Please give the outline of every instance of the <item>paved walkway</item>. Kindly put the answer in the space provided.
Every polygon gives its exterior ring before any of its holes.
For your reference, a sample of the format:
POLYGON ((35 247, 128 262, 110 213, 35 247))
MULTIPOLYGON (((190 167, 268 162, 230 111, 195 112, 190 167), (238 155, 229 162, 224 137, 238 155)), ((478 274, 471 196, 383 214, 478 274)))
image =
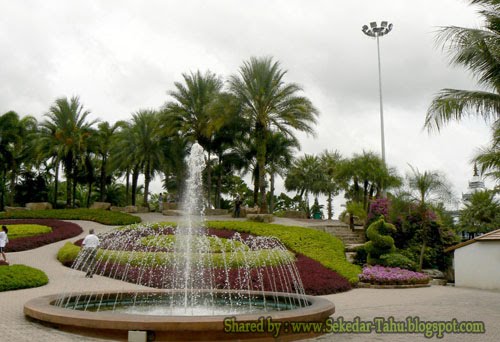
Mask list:
MULTIPOLYGON (((436 320, 445 322, 454 318, 460 321, 465 320, 484 321, 486 328, 486 335, 446 335, 442 341, 500 341, 500 292, 437 286, 433 286, 429 288, 392 290, 369 289, 358 289, 325 297, 333 301, 336 306, 335 318, 341 316, 348 321, 358 316, 363 320, 370 320, 376 317, 386 317, 393 316, 398 320, 402 320, 409 316, 419 316, 421 321, 436 320)), ((23 314, 23 304, 34 297, 78 290, 128 290, 140 287, 104 277, 85 278, 83 273, 62 266, 56 259, 57 251, 67 240, 24 252, 8 253, 8 259, 11 264, 23 264, 41 269, 49 276, 49 284, 41 287, 16 291, 0 292, 0 342, 19 342, 30 341, 34 342, 85 341, 106 341, 98 338, 84 337, 64 332, 27 320, 23 314)), ((383 334, 360 335, 356 334, 336 334, 323 336, 315 339, 321 341, 388 341, 429 340, 419 335, 383 334)), ((84 236, 91 227, 98 233, 114 228, 93 222, 83 221, 73 221, 84 228, 84 233, 68 241, 75 241, 84 236)), ((147 222, 176 221, 180 218, 168 217, 157 214, 139 214, 147 222)), ((276 223, 307 226, 307 222, 297 221, 289 219, 278 219, 276 223)), ((211 217, 210 219, 220 219, 220 217, 211 217)))

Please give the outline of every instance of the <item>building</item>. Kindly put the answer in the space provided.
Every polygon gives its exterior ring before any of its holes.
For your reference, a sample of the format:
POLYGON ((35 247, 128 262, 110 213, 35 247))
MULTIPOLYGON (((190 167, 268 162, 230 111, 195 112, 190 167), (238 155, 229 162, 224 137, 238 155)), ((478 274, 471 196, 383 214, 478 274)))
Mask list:
POLYGON ((500 290, 500 229, 498 229, 475 238, 458 244, 447 249, 444 251, 454 253, 453 263, 455 283, 455 286, 476 288, 492 290, 500 290))

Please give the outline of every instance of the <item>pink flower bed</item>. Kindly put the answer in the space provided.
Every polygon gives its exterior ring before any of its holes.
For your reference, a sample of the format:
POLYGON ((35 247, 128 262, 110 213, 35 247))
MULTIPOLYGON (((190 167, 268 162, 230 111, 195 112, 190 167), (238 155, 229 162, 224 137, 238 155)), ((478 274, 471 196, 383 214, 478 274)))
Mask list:
POLYGON ((430 278, 425 274, 404 269, 380 266, 376 265, 377 266, 367 266, 363 268, 362 274, 359 275, 359 280, 362 282, 379 285, 401 285, 422 284, 426 284, 429 282, 430 278))

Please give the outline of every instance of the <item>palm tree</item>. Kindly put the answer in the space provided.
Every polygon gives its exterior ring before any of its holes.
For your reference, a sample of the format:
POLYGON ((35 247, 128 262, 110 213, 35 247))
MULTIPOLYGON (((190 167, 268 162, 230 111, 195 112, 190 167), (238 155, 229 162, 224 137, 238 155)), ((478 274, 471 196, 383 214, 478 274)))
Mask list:
POLYGON ((72 179, 75 183, 77 160, 82 160, 84 152, 86 148, 86 144, 91 135, 91 128, 98 120, 86 121, 91 113, 84 109, 78 97, 73 97, 69 100, 65 97, 56 99, 55 103, 50 107, 49 112, 44 115, 48 118, 42 124, 42 129, 46 139, 50 137, 50 143, 53 147, 48 150, 56 153, 58 159, 62 161, 66 175, 67 193, 66 200, 67 206, 71 206, 72 179))
POLYGON ((442 28, 438 35, 438 42, 447 50, 451 57, 451 64, 463 66, 470 70, 477 79, 479 83, 486 90, 477 90, 473 91, 452 89, 442 89, 433 100, 429 108, 425 121, 425 127, 429 129, 440 129, 445 124, 451 121, 459 121, 466 117, 476 116, 495 121, 500 119, 500 24, 500 3, 496 0, 470 0, 471 4, 479 4, 482 8, 480 12, 486 21, 482 28, 467 28, 452 26, 442 28))
POLYGON ((339 190, 346 187, 345 180, 341 179, 341 175, 340 171, 342 167, 343 159, 338 151, 331 152, 326 150, 320 155, 321 171, 322 178, 321 185, 321 192, 327 196, 327 203, 328 219, 331 220, 333 215, 333 207, 332 203, 333 199, 333 196, 338 195, 339 190))
POLYGON ((481 167, 481 173, 498 181, 500 181, 500 121, 497 121, 493 128, 493 138, 489 146, 482 148, 472 161, 481 167))
POLYGON ((241 65, 238 75, 231 76, 229 82, 230 90, 240 101, 242 105, 242 115, 253 125, 257 151, 258 180, 260 196, 260 210, 263 214, 268 212, 266 197, 265 178, 266 173, 265 166, 267 154, 267 143, 270 131, 274 129, 289 136, 293 136, 292 129, 312 134, 313 130, 312 125, 316 123, 316 117, 318 112, 309 99, 305 97, 297 95, 302 89, 297 84, 284 82, 285 71, 280 68, 279 62, 273 62, 272 58, 253 58, 241 65))
POLYGON ((211 198, 210 194, 211 184, 211 154, 213 150, 212 144, 214 132, 217 131, 220 122, 214 118, 213 105, 222 89, 223 83, 221 79, 215 74, 208 71, 203 75, 199 70, 195 73, 183 74, 184 84, 179 82, 174 83, 176 90, 168 93, 173 97, 174 101, 168 102, 164 108, 165 117, 164 121, 168 122, 171 130, 182 132, 183 136, 188 138, 193 142, 197 141, 204 149, 208 153, 207 168, 208 204, 210 206, 211 198))
POLYGON ((459 226, 461 230, 469 232, 480 233, 485 233, 497 229, 500 225, 500 201, 495 198, 495 193, 492 191, 480 191, 472 194, 470 198, 465 203, 465 208, 460 211, 460 217, 459 215, 460 222, 459 226))
POLYGON ((101 202, 105 201, 106 193, 106 187, 113 163, 109 162, 114 145, 117 139, 117 131, 124 126, 124 122, 119 121, 112 125, 107 122, 103 122, 99 123, 96 133, 96 154, 100 157, 99 176, 99 184, 100 200, 101 202))
POLYGON ((427 215, 425 213, 428 207, 432 203, 436 203, 442 201, 448 201, 452 199, 453 195, 450 189, 451 188, 446 179, 439 171, 426 171, 422 172, 410 165, 412 173, 407 176, 408 184, 413 199, 418 205, 424 219, 422 223, 422 243, 419 261, 419 270, 421 270, 423 265, 423 259, 425 250, 429 236, 430 222, 427 222, 427 215))
POLYGON ((143 167, 142 171, 145 180, 144 187, 143 206, 148 207, 148 203, 149 187, 151 180, 159 169, 163 158, 162 151, 160 147, 161 135, 161 131, 160 118, 157 112, 150 110, 141 110, 133 114, 129 140, 129 143, 135 145, 134 152, 134 156, 136 160, 140 161, 143 167))

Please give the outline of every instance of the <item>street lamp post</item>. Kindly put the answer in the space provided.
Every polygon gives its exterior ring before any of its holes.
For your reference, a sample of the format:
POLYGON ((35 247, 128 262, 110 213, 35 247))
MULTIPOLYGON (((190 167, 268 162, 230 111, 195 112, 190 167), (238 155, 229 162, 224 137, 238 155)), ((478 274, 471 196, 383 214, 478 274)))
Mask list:
POLYGON ((379 37, 387 34, 391 31, 393 26, 392 23, 388 23, 387 21, 382 21, 379 27, 376 22, 371 22, 370 27, 367 25, 365 25, 361 28, 363 33, 370 37, 375 37, 377 42, 378 63, 379 81, 380 112, 381 132, 381 145, 382 159, 385 165, 386 164, 385 153, 385 145, 384 122, 383 109, 382 90, 381 69, 380 54, 379 37))

